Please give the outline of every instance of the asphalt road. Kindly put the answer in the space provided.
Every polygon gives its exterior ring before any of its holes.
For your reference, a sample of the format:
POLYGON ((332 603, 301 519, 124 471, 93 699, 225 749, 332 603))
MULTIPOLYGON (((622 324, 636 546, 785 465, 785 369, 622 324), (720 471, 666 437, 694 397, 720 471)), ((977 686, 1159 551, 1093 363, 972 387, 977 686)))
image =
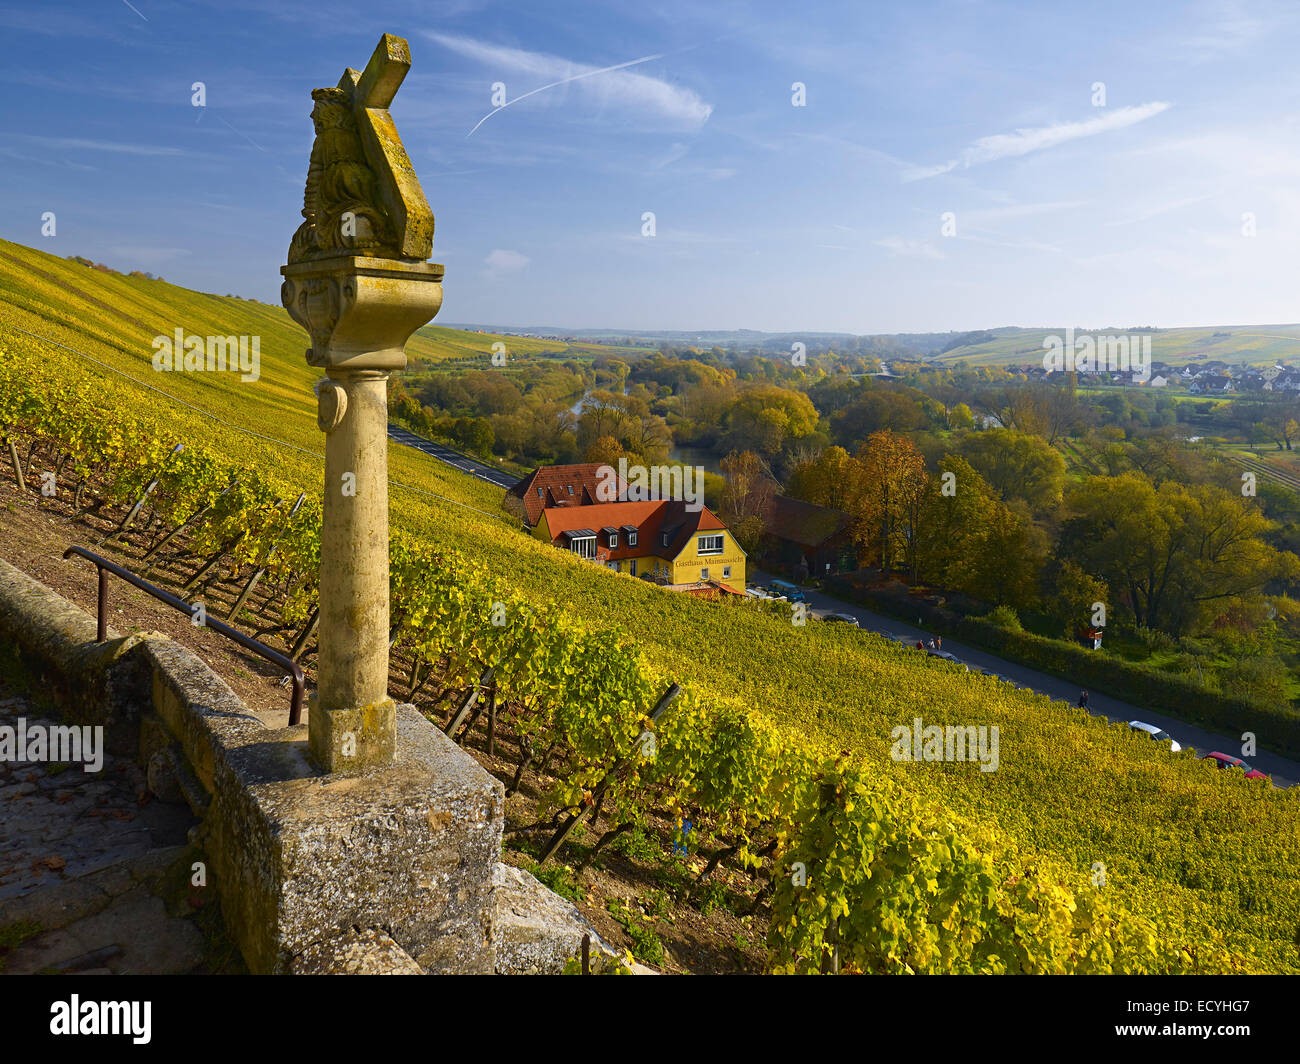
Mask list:
MULTIPOLYGON (((1138 707, 1089 689, 1089 713, 1118 722, 1141 720, 1164 729, 1184 748, 1194 747, 1199 754, 1217 751, 1240 757, 1241 740, 1214 733, 1149 709, 1138 707)), ((945 636, 941 648, 953 654, 972 669, 977 667, 997 673, 1033 690, 1073 705, 1077 703, 1081 686, 997 657, 989 653, 951 640, 945 636)), ((815 618, 832 611, 856 616, 860 627, 878 633, 901 635, 927 642, 933 632, 880 615, 806 587, 803 592, 815 618)), ((1300 780, 1300 763, 1261 749, 1255 755, 1245 758, 1252 766, 1270 775, 1274 784, 1280 787, 1292 787, 1300 780)), ((757 570, 749 570, 746 577, 751 584, 767 584, 773 577, 757 570)))
POLYGON ((403 428, 389 424, 388 436, 395 441, 418 450, 472 476, 503 488, 512 487, 520 478, 508 472, 468 457, 444 445, 431 442, 403 428))

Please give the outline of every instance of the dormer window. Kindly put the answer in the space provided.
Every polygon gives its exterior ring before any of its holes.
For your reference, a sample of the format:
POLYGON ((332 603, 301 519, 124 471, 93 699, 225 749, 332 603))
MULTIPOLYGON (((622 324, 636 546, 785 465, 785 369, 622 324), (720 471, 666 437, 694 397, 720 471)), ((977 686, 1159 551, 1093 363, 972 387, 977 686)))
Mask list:
POLYGON ((629 532, 627 535, 628 539, 627 540, 629 548, 637 546, 637 540, 638 536, 637 532, 629 532))
POLYGON ((698 555, 704 555, 721 554, 724 550, 724 539, 722 535, 704 535, 698 537, 697 548, 698 555))

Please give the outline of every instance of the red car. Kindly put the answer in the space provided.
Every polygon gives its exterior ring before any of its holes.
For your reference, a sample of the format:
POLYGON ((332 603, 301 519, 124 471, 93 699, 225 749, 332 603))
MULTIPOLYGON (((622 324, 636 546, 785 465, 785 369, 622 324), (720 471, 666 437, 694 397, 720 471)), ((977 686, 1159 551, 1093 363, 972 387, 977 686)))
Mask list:
POLYGON ((1238 768, 1243 770, 1247 779, 1271 780, 1268 775, 1254 768, 1242 759, 1219 752, 1212 752, 1203 756, 1201 760, 1213 759, 1219 769, 1238 768))

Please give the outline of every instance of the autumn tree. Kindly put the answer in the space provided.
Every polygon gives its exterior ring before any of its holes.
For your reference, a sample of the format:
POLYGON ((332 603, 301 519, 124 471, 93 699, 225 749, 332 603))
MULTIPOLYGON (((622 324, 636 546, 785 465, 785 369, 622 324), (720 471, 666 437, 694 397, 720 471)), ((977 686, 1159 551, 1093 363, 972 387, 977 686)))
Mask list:
POLYGON ((747 553, 753 552, 760 542, 766 526, 765 519, 777 484, 766 464, 761 457, 750 451, 732 451, 719 463, 725 482, 722 494, 721 506, 723 519, 732 533, 747 553))
POLYGON ((617 467, 619 458, 626 456, 626 452, 617 439, 609 435, 601 437, 589 446, 584 453, 584 461, 617 467))
POLYGON ((861 464, 842 447, 829 447, 814 459, 798 464, 787 481, 787 493, 791 496, 822 507, 845 511, 858 489, 857 484, 861 477, 861 464))
POLYGON ((861 471, 861 480, 848 508, 855 519, 855 540, 862 548, 865 556, 878 561, 881 569, 887 572, 906 555, 909 517, 927 480, 923 457, 908 438, 890 430, 882 430, 871 435, 864 443, 857 458, 861 471))
POLYGON ((1071 638, 1081 626, 1091 626, 1097 602, 1106 608, 1106 621, 1112 608, 1110 591, 1106 581, 1087 572, 1075 562, 1067 558, 1056 563, 1046 577, 1047 588, 1044 601, 1047 612, 1062 624, 1062 633, 1071 638))

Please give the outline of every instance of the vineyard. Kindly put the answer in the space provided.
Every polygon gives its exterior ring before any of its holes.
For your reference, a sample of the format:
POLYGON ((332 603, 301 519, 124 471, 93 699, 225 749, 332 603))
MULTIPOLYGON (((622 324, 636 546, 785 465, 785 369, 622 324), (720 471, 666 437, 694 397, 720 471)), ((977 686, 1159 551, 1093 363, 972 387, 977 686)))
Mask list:
MULTIPOLYGON (((753 871, 753 904, 767 916, 773 970, 895 972, 1298 971, 1300 806, 1295 795, 1220 776, 1190 759, 1171 757, 1080 711, 933 662, 863 633, 814 623, 797 627, 782 613, 675 597, 536 545, 497 517, 498 492, 394 449, 392 585, 395 671, 392 686, 443 725, 474 695, 487 704, 520 775, 529 768, 546 782, 546 818, 536 832, 543 846, 580 815, 607 841, 652 816, 695 825, 689 844, 711 862, 753 871), (928 723, 999 726, 1001 769, 986 775, 964 764, 896 764, 888 758, 890 728, 919 716, 928 723), (651 711, 675 682, 681 691, 652 721, 651 711)), ((304 659, 310 654, 319 545, 319 445, 301 339, 278 309, 208 298, 213 332, 261 332, 266 367, 257 388, 181 375, 146 381, 184 403, 145 390, 150 336, 179 319, 176 306, 149 306, 151 282, 79 278, 57 260, 6 244, 46 275, 0 276, 0 427, 3 482, 36 495, 46 472, 78 508, 98 507, 144 539, 150 563, 182 573, 186 598, 197 601, 221 585, 240 590, 219 614, 304 659), (266 321, 229 322, 225 307, 266 321)))

